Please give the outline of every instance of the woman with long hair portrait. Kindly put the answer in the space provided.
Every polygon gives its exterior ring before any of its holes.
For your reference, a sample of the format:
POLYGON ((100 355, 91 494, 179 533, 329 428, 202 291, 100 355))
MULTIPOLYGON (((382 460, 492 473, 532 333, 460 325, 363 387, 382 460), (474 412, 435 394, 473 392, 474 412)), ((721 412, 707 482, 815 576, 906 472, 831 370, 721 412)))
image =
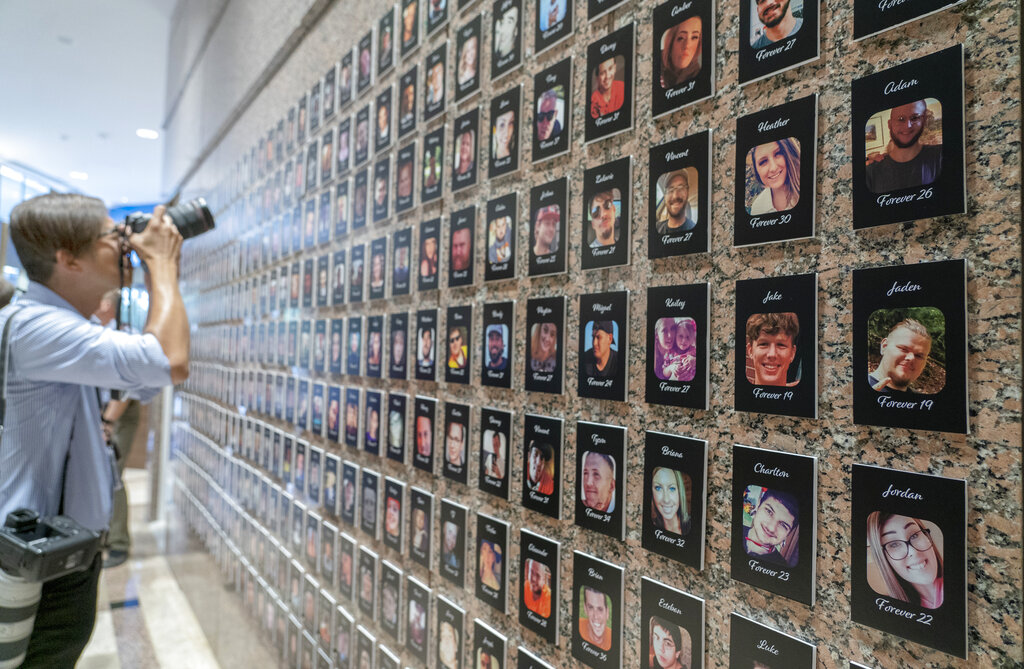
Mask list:
POLYGON ((650 517, 655 527, 664 531, 679 535, 685 535, 689 532, 691 521, 686 498, 686 488, 682 472, 664 467, 657 467, 652 471, 651 488, 651 500, 650 517))
POLYGON ((557 363, 557 325, 552 322, 535 323, 531 328, 530 351, 530 364, 531 370, 541 372, 553 372, 557 363))
POLYGON ((936 609, 943 604, 943 558, 931 536, 931 532, 921 519, 875 511, 867 517, 867 534, 870 554, 881 578, 885 593, 872 585, 876 592, 928 609, 936 609))
POLYGON ((661 45, 661 84, 663 88, 674 88, 696 77, 702 69, 702 19, 698 16, 693 16, 670 28, 663 33, 661 45))
POLYGON ((750 150, 748 159, 753 171, 753 175, 763 190, 754 197, 749 206, 749 215, 756 215, 789 210, 796 206, 800 197, 800 149, 798 141, 793 138, 786 138, 756 146, 750 150))

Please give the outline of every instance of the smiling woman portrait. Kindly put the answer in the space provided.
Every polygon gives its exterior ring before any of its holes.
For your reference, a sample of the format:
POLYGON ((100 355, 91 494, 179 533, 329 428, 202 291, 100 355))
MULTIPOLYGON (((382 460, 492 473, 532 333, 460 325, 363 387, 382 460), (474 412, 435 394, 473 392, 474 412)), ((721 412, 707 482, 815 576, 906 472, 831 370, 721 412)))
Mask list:
POLYGON ((786 211, 796 206, 800 198, 800 142, 795 138, 791 137, 756 146, 750 150, 746 161, 747 205, 747 214, 754 215, 786 211))

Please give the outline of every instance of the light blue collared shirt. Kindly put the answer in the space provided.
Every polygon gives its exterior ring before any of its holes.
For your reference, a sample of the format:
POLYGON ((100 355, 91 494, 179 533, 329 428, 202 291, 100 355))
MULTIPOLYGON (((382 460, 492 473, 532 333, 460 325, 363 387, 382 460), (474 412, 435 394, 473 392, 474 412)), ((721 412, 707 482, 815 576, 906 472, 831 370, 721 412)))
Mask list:
POLYGON ((0 441, 0 523, 16 508, 27 507, 44 517, 57 514, 63 501, 63 513, 90 529, 101 531, 109 526, 115 475, 112 451, 103 438, 97 388, 123 389, 144 402, 154 398, 161 387, 171 384, 170 364, 154 334, 134 335, 106 328, 83 317, 66 300, 42 284, 31 282, 26 293, 15 304, 0 310, 0 331, 13 312, 7 373, 7 403, 4 429, 0 441))

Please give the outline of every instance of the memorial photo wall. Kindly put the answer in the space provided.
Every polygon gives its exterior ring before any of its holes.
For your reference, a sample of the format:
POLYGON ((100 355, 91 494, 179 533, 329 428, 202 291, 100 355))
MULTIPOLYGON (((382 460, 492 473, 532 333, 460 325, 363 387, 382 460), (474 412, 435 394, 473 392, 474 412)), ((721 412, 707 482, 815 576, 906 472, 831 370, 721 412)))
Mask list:
POLYGON ((978 567, 992 540, 973 526, 1020 516, 1019 495, 1007 502, 1002 479, 1019 492, 1019 445, 998 426, 1019 419, 1008 399, 1020 384, 1020 317, 1007 303, 1020 283, 1001 269, 1020 260, 998 255, 1021 241, 1011 215, 979 210, 971 201, 1019 202, 1019 189, 988 168, 998 150, 979 141, 1002 122, 1019 129, 1019 101, 978 120, 983 98, 1014 86, 979 63, 1005 38, 991 8, 937 2, 931 11, 804 2, 665 3, 604 0, 404 0, 387 6, 332 5, 198 173, 218 217, 218 231, 192 242, 184 261, 195 356, 175 435, 179 502, 231 581, 286 663, 326 655, 333 666, 490 666, 815 666, 816 656, 845 664, 954 666, 1020 653, 1021 625, 1005 625, 1003 610, 1020 605, 1019 557, 996 551, 996 569, 978 567), (1001 379, 979 369, 981 349, 1008 372, 1001 379))

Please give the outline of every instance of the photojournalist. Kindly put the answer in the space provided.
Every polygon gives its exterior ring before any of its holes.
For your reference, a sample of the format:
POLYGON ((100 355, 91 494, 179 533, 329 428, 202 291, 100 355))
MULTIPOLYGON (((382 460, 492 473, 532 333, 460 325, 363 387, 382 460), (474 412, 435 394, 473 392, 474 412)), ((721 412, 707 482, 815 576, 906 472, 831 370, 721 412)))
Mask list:
MULTIPOLYGON (((144 227, 136 220, 127 226, 113 222, 101 200, 80 195, 50 193, 19 204, 10 215, 11 238, 30 281, 26 294, 0 311, 0 329, 10 321, 8 356, 6 360, 6 412, 0 447, 0 519, 18 508, 28 508, 43 518, 61 514, 94 531, 104 534, 109 527, 114 489, 119 485, 113 452, 103 437, 98 388, 116 389, 145 402, 156 396, 161 387, 187 379, 189 359, 189 326, 178 284, 182 233, 160 205, 144 227), (121 260, 130 249, 137 253, 146 269, 150 303, 143 334, 129 334, 89 321, 106 292, 122 287, 121 260)), ((88 568, 44 583, 24 667, 72 667, 84 649, 94 625, 101 554, 96 554, 88 568)))

